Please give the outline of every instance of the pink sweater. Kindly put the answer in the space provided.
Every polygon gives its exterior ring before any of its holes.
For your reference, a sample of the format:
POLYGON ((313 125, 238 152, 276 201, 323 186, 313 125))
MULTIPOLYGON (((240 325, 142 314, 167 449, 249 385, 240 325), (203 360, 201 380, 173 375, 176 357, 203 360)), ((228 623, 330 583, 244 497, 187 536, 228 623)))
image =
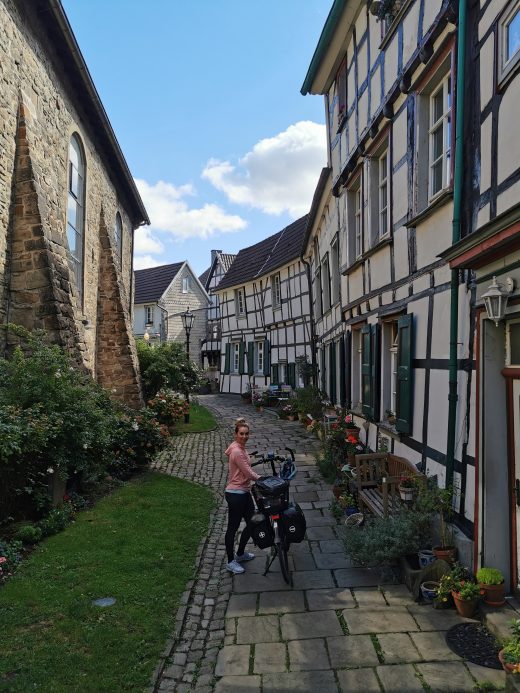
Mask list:
POLYGON ((251 481, 258 479, 259 475, 251 468, 249 456, 244 447, 235 441, 230 444, 225 453, 228 457, 228 483, 225 490, 234 491, 239 490, 246 491, 250 491, 251 481))

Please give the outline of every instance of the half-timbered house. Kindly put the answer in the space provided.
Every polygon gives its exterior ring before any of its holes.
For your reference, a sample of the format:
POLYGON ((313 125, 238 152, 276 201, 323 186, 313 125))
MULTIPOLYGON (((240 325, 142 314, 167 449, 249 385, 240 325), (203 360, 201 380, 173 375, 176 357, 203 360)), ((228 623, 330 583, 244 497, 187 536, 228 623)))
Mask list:
POLYGON ((459 531, 458 544, 469 561, 473 534, 475 453, 470 404, 475 385, 469 316, 471 293, 462 275, 452 273, 440 254, 450 246, 457 208, 454 204, 457 28, 456 4, 445 0, 402 0, 390 1, 334 0, 301 90, 303 94, 322 94, 325 100, 331 196, 324 186, 316 205, 322 205, 306 241, 305 255, 312 267, 314 308, 321 317, 318 322, 320 382, 332 400, 349 406, 365 429, 367 442, 373 450, 382 446, 409 459, 429 475, 437 475, 441 485, 453 482, 457 489, 456 498, 459 531), (334 272, 337 253, 340 278, 339 296, 326 286, 334 272), (459 309, 459 330, 454 346, 450 323, 454 303, 459 309))
POLYGON ((240 251, 226 274, 216 289, 220 307, 222 356, 220 392, 243 393, 252 385, 263 386, 285 384, 295 387, 301 384, 297 364, 299 360, 311 360, 311 333, 307 273, 300 256, 307 220, 306 215, 263 241, 240 251))
POLYGON ((469 287, 472 297, 471 334, 476 364, 476 390, 475 405, 471 413, 476 423, 470 427, 476 451, 475 536, 475 568, 481 564, 498 566, 504 573, 508 584, 519 593, 520 539, 520 163, 520 140, 515 134, 520 93, 520 1, 511 0, 491 3, 471 3, 465 18, 468 35, 465 72, 462 78, 466 87, 466 125, 464 129, 464 170, 461 236, 443 255, 454 272, 469 271, 469 287))
POLYGON ((236 255, 225 253, 221 250, 211 250, 211 266, 198 278, 209 295, 211 303, 207 310, 206 333, 201 342, 201 354, 203 370, 212 385, 219 381, 220 369, 220 356, 221 352, 220 333, 221 329, 219 301, 215 290, 235 259, 236 255))

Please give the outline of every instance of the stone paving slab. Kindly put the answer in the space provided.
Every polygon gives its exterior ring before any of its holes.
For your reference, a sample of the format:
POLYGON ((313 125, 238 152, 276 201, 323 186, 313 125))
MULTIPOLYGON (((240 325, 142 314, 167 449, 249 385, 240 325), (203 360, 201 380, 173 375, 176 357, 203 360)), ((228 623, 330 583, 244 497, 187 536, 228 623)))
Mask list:
POLYGON ((352 563, 348 557, 344 554, 337 553, 327 554, 315 553, 314 558, 315 564, 318 569, 324 570, 328 570, 348 568, 352 567, 352 563))
POLYGON ((493 686, 497 689, 503 689, 506 684, 506 674, 503 670, 491 669, 490 668, 477 665, 471 662, 467 662, 465 663, 471 674, 479 683, 487 684, 493 686))
POLYGON ((265 615, 261 616, 245 617, 238 618, 236 639, 237 644, 254 643, 279 642, 280 638, 279 621, 277 615, 265 615))
POLYGON ((216 676, 239 675, 244 675, 248 673, 249 669, 250 645, 230 645, 222 648, 219 653, 216 665, 215 672, 216 676))
POLYGON ((312 540, 327 540, 336 539, 333 527, 328 526, 326 527, 308 527, 306 534, 307 539, 312 540))
POLYGON ((265 576, 258 574, 242 574, 233 578, 233 591, 235 594, 268 591, 291 590, 290 586, 286 584, 281 574, 276 572, 270 572, 265 576))
POLYGON ((261 593, 258 612, 260 614, 267 614, 276 613, 278 614, 294 612, 303 612, 305 608, 303 591, 294 591, 274 592, 261 593))
POLYGON ((297 614, 285 614, 280 617, 282 636, 283 640, 317 638, 344 634, 335 611, 322 611, 320 612, 309 612, 297 614))
POLYGON ((391 606, 411 606, 412 601, 410 592, 406 586, 401 584, 397 585, 386 585, 382 588, 387 602, 391 606))
POLYGON ((397 665, 383 665, 376 668, 377 675, 383 686, 383 690, 387 693, 424 693, 424 689, 415 669, 411 664, 399 664, 397 665))
POLYGON ((317 692, 322 693, 338 693, 338 690, 333 671, 313 671, 309 672, 294 672, 283 674, 272 674, 263 676, 263 693, 313 693, 317 692))
POLYGON ((354 588, 354 596, 357 603, 360 607, 378 608, 387 606, 383 593, 379 589, 369 588, 354 588))
POLYGON ((257 598, 257 594, 235 594, 230 596, 230 597, 226 612, 226 618, 230 618, 242 616, 253 616, 256 614, 257 598))
POLYGON ((295 589, 309 589, 318 588, 335 587, 331 571, 319 570, 309 570, 307 571, 300 571, 293 573, 293 583, 295 589))
POLYGON ((419 672, 423 675, 426 682, 430 687, 432 693, 459 693, 466 693, 474 688, 474 683, 468 671, 462 662, 439 662, 435 663, 425 663, 416 665, 419 672))
POLYGON ((312 553, 302 553, 293 555, 292 557, 294 564, 294 569, 298 571, 315 570, 317 566, 312 553))
POLYGON ((254 665, 253 670, 255 674, 263 674, 287 671, 286 660, 287 656, 285 643, 260 643, 255 645, 254 654, 254 665))
POLYGON ((360 666, 374 666, 379 664, 379 660, 372 641, 370 635, 345 635, 338 637, 327 637, 327 643, 331 665, 334 668, 340 668, 360 666))
POLYGON ((445 631, 430 631, 424 632, 410 633, 410 637, 421 654, 423 659, 429 661, 433 661, 460 660, 461 658, 450 649, 445 640, 445 631))
POLYGON ((446 631, 454 625, 465 622, 474 622, 474 619, 467 619, 460 617, 454 610, 434 609, 432 605, 422 605, 412 604, 408 609, 415 619, 421 630, 426 631, 432 631, 437 630, 442 631, 446 631))
POLYGON ((412 617, 404 607, 386 607, 377 610, 361 609, 356 610, 346 609, 342 611, 350 634, 371 633, 375 634, 380 633, 407 632, 417 630, 417 625, 412 617))
POLYGON ((330 669, 330 665, 325 646, 325 641, 320 639, 313 639, 311 640, 293 640, 288 643, 288 648, 290 667, 290 671, 301 671, 322 670, 330 669))
POLYGON ((349 693, 382 693, 376 675, 372 669, 353 669, 355 670, 337 671, 337 677, 342 691, 349 693))
POLYGON ((249 676, 225 676, 215 685, 215 693, 260 693, 261 689, 261 677, 251 675, 249 676))
POLYGON ((318 542, 320 551, 327 554, 334 553, 339 553, 344 554, 344 546, 342 541, 337 539, 331 540, 323 540, 318 542))
POLYGON ((365 568, 346 568, 342 569, 334 570, 334 577, 336 582, 339 587, 351 587, 372 586, 377 587, 380 582, 379 576, 375 573, 365 568))
POLYGON ((422 656, 414 645, 414 641, 408 633, 383 633, 377 635, 378 640, 381 647, 385 664, 410 663, 432 658, 422 656))
POLYGON ((339 588, 332 588, 330 589, 322 589, 308 590, 306 594, 308 606, 310 611, 319 610, 352 608, 356 608, 356 604, 350 590, 339 588))

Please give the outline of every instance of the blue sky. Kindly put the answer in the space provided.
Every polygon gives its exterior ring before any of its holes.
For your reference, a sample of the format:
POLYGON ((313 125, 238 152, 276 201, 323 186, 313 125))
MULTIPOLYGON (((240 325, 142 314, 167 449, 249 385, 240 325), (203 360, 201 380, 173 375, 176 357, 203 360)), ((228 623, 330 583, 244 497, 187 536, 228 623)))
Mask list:
POLYGON ((300 89, 332 0, 157 0, 61 0, 95 84, 147 208, 152 224, 136 231, 135 268, 187 260, 198 275, 209 266, 211 248, 233 253, 270 235, 308 211, 320 171, 326 160, 323 99, 319 96, 301 96, 300 89))

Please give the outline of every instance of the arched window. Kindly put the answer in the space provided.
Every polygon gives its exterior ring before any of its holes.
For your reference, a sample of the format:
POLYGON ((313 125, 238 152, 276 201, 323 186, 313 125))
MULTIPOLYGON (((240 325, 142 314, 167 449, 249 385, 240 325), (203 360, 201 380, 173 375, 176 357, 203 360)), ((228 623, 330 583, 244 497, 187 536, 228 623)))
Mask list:
POLYGON ((121 216, 119 212, 116 212, 115 223, 115 229, 114 233, 115 237, 115 248, 117 260, 121 266, 122 258, 122 252, 123 232, 123 228, 121 216))
POLYGON ((85 211, 84 205, 85 193, 85 158, 82 145, 78 136, 74 134, 71 138, 69 146, 69 161, 67 219, 67 240, 73 267, 74 276, 77 290, 81 301, 83 300, 83 254, 85 211))

